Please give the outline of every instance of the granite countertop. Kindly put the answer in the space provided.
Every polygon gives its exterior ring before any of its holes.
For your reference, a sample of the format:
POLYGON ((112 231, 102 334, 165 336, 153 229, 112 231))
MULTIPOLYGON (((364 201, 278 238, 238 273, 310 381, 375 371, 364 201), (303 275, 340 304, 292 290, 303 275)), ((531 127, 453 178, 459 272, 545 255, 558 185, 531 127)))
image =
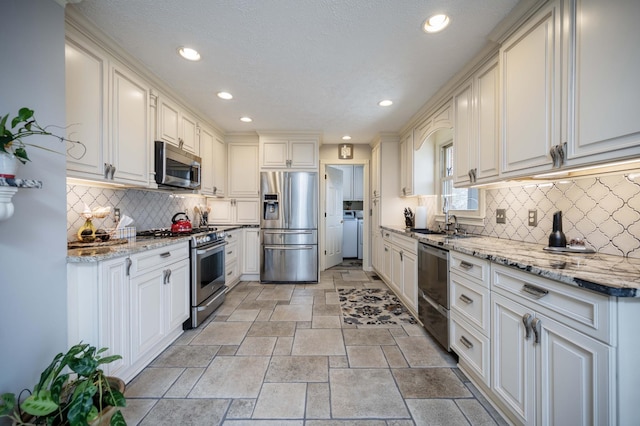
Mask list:
MULTIPOLYGON (((191 235, 186 235, 182 237, 142 239, 124 244, 107 246, 79 248, 67 250, 67 263, 88 263, 101 261, 119 257, 127 256, 144 251, 189 241, 191 235)), ((229 231, 237 229, 258 227, 258 225, 222 225, 216 226, 219 231, 229 231)))
POLYGON ((628 258, 604 254, 570 253, 555 253, 544 251, 542 245, 482 236, 474 236, 470 238, 452 238, 439 234, 421 234, 407 231, 403 228, 382 226, 383 229, 402 235, 411 237, 425 243, 449 249, 511 267, 564 283, 612 296, 623 297, 640 297, 640 259, 628 258))

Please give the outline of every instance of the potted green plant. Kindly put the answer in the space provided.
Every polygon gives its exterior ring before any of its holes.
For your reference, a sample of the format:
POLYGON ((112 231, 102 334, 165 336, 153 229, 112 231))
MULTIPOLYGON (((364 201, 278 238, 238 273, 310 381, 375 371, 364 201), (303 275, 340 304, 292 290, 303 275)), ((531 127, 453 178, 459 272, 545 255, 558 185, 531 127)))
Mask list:
POLYGON ((40 379, 33 389, 28 397, 21 403, 14 393, 7 393, 0 395, 0 417, 10 417, 16 425, 68 425, 72 426, 93 424, 119 426, 126 425, 123 415, 116 407, 124 407, 126 403, 124 395, 124 383, 119 379, 106 376, 100 366, 122 358, 121 355, 101 356, 108 348, 98 349, 82 342, 71 347, 65 354, 61 353, 57 354, 49 365, 41 374, 40 379))
MULTIPOLYGON (((9 114, 0 117, 0 167, 5 163, 13 165, 14 171, 17 166, 16 160, 24 164, 28 161, 31 161, 27 154, 26 147, 31 146, 54 152, 55 151, 39 145, 28 144, 24 142, 25 138, 36 135, 41 135, 52 136, 62 141, 69 142, 73 144, 78 144, 84 148, 84 146, 81 142, 68 139, 65 137, 56 135, 49 131, 47 126, 43 127, 36 121, 33 110, 25 107, 18 110, 18 114, 9 121, 9 114)), ((0 168, 0 175, 10 176, 13 174, 0 168)), ((85 148, 81 155, 84 155, 85 148)))

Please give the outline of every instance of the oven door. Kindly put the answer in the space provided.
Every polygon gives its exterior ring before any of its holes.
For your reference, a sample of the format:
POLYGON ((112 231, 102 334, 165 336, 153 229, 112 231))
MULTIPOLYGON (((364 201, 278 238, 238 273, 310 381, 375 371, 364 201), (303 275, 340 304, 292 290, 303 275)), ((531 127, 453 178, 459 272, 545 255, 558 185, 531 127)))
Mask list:
POLYGON ((213 294, 225 285, 225 242, 220 242, 208 247, 192 249, 192 293, 192 306, 198 306, 213 294))

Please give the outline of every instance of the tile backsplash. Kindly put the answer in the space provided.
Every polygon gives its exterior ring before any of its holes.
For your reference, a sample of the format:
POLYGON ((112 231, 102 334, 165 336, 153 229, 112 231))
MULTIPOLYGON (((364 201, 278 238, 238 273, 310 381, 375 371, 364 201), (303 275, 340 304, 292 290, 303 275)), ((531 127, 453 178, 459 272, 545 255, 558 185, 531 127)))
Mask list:
POLYGON ((636 258, 640 258, 640 174, 621 174, 596 177, 587 177, 541 184, 525 184, 521 186, 485 190, 486 202, 486 218, 484 227, 468 227, 469 232, 505 239, 548 245, 548 237, 551 232, 553 213, 561 210, 563 214, 563 229, 568 241, 574 238, 584 238, 589 246, 602 253, 636 258), (528 226, 528 209, 537 210, 538 223, 536 227, 528 226), (496 224, 496 209, 506 209, 506 224, 496 224))
MULTIPOLYGON (((597 177, 588 177, 550 183, 527 184, 502 188, 485 190, 486 204, 485 227, 467 227, 469 232, 498 238, 542 244, 546 245, 552 228, 552 218, 554 211, 563 211, 563 228, 568 240, 575 238, 584 238, 589 246, 602 253, 635 258, 640 258, 640 174, 620 174, 597 177), (538 222, 536 227, 527 226, 528 209, 536 209, 538 222), (497 208, 506 209, 507 224, 496 224, 496 212, 497 208)), ((207 202, 204 197, 174 194, 165 192, 130 189, 123 190, 99 188, 76 185, 67 185, 67 215, 68 241, 76 240, 76 232, 85 220, 80 215, 85 203, 92 208, 99 206, 109 206, 121 208, 121 213, 133 218, 135 226, 139 229, 170 227, 172 215, 178 212, 186 212, 193 221, 194 206, 207 202)), ((434 222, 436 196, 427 196, 422 200, 428 209, 429 227, 437 227, 434 222)), ((109 228, 114 226, 112 213, 108 218, 94 220, 96 228, 109 228)))
POLYGON ((194 207, 199 204, 207 204, 204 197, 157 191, 130 189, 123 190, 119 189, 101 188, 78 185, 67 185, 67 241, 77 241, 76 233, 85 220, 81 215, 85 203, 91 208, 102 206, 112 206, 112 213, 104 219, 94 219, 93 223, 96 228, 111 228, 115 227, 113 208, 119 208, 122 215, 127 215, 134 220, 133 224, 139 231, 154 228, 168 228, 171 224, 171 219, 175 213, 186 212, 195 226, 194 207))

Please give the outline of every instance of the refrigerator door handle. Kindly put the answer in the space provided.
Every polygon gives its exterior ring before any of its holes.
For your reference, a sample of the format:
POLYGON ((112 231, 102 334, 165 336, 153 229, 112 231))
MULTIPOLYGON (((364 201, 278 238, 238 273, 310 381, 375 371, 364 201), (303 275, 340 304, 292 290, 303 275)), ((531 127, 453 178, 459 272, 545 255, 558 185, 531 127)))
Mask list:
POLYGON ((272 246, 268 245, 270 246, 263 246, 265 250, 311 250, 315 247, 313 246, 293 245, 277 246, 272 246))
POLYGON ((291 208, 292 194, 292 179, 291 175, 287 173, 287 193, 288 191, 287 200, 287 214, 285 217, 285 227, 289 229, 289 220, 292 214, 291 208))
POLYGON ((308 231, 288 230, 282 230, 272 231, 264 230, 265 235, 266 234, 292 234, 301 235, 299 234, 305 235, 309 235, 313 233, 312 231, 308 231))

